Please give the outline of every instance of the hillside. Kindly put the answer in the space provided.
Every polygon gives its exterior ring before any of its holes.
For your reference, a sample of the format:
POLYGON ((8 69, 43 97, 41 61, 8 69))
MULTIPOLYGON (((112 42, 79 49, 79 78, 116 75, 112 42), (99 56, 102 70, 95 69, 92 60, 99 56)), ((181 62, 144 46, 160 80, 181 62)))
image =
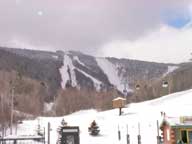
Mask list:
MULTIPOLYGON (((157 63, 126 59, 108 58, 99 58, 84 54, 80 52, 72 51, 65 52, 59 51, 54 52, 23 49, 13 49, 0 47, 0 70, 8 72, 14 71, 17 73, 17 77, 27 77, 40 83, 44 88, 44 102, 50 102, 60 95, 58 91, 64 90, 64 91, 70 88, 75 88, 83 92, 79 92, 84 94, 87 90, 86 95, 95 95, 94 92, 108 92, 117 90, 118 94, 116 95, 127 95, 127 102, 137 102, 156 98, 167 94, 184 90, 191 89, 192 81, 191 75, 192 71, 192 63, 174 64, 157 63), (163 88, 162 85, 163 81, 167 81, 169 84, 169 88, 163 88), (136 84, 140 86, 140 90, 139 91, 135 89, 136 84)), ((91 103, 89 103, 89 104, 91 108, 91 103)), ((86 96, 83 98, 87 99, 86 96)))
POLYGON ((69 87, 73 87, 91 89, 95 89, 99 91, 112 89, 117 88, 118 91, 122 93, 126 88, 127 94, 133 91, 136 83, 142 81, 148 81, 154 79, 159 79, 164 76, 170 72, 174 71, 178 66, 176 65, 141 61, 125 59, 107 58, 96 58, 92 56, 86 55, 79 52, 72 51, 66 52, 59 51, 53 52, 43 51, 39 51, 24 49, 14 49, 4 48, 0 47, 0 70, 4 70, 9 71, 13 70, 18 72, 20 76, 26 76, 39 81, 45 85, 47 89, 47 101, 53 100, 53 96, 57 93, 57 90, 61 88, 65 89, 69 87))

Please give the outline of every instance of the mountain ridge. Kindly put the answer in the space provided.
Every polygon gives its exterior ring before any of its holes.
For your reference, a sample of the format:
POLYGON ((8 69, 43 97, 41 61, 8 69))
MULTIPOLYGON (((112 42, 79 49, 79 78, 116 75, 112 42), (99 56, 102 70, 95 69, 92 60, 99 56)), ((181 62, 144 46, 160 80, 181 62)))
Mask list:
POLYGON ((161 79, 181 66, 178 64, 148 62, 136 60, 111 58, 113 57, 101 58, 95 57, 75 51, 67 51, 69 52, 58 51, 52 52, 39 50, 19 49, 14 49, 10 48, 0 47, 0 70, 14 70, 26 76, 40 81, 46 84, 49 97, 48 102, 52 99, 59 89, 64 88, 75 87, 79 89, 83 88, 88 89, 94 89, 100 91, 107 91, 111 89, 117 89, 121 94, 128 95, 135 91, 135 85, 144 81, 148 82, 152 80, 161 79), (170 67, 172 67, 172 71, 169 71, 170 67))

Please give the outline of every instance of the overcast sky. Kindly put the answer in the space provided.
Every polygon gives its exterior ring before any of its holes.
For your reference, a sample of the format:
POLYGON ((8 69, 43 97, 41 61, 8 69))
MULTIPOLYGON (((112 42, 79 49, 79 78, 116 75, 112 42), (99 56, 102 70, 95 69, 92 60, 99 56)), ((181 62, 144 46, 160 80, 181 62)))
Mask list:
POLYGON ((183 28, 185 24, 191 20, 192 14, 192 0, 0 0, 0 45, 5 46, 27 48, 44 49, 55 50, 59 49, 66 50, 76 50, 99 56, 106 56, 125 57, 149 61, 168 62, 178 62, 187 60, 190 56, 190 52, 192 52, 192 34, 191 27, 183 28), (173 53, 174 57, 171 56, 173 53))

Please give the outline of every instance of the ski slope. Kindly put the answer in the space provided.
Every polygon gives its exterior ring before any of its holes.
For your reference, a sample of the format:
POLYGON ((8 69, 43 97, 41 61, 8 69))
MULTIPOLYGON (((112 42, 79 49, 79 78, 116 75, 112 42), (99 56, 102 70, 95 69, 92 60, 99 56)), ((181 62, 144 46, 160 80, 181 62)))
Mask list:
POLYGON ((73 65, 71 58, 67 55, 65 55, 64 58, 63 65, 60 69, 61 76, 62 80, 61 85, 64 90, 66 85, 66 84, 69 79, 70 81, 70 75, 69 77, 68 71, 70 72, 71 76, 72 86, 76 86, 77 85, 76 83, 76 79, 74 71, 75 67, 73 65))
POLYGON ((160 112, 162 111, 166 113, 167 116, 173 117, 184 116, 188 116, 192 115, 192 90, 185 91, 172 94, 153 100, 139 103, 135 103, 128 105, 123 110, 123 116, 118 116, 119 112, 117 108, 112 110, 102 112, 98 112, 95 110, 87 110, 81 111, 62 117, 40 117, 35 120, 27 121, 23 121, 25 122, 17 127, 18 135, 22 135, 27 133, 34 134, 37 127, 38 120, 42 126, 47 128, 47 123, 50 122, 52 130, 51 133, 51 144, 55 144, 57 139, 57 129, 61 122, 63 118, 67 121, 70 126, 80 126, 80 140, 81 144, 126 144, 127 125, 128 127, 128 131, 130 138, 131 144, 137 144, 137 136, 139 132, 138 129, 138 122, 140 125, 141 140, 142 144, 156 144, 157 128, 157 120, 161 121, 162 120, 160 112), (89 135, 88 130, 89 124, 95 119, 100 128, 100 136, 94 137, 89 135), (121 140, 118 140, 118 126, 121 132, 121 140))
POLYGON ((73 60, 77 61, 80 64, 85 67, 87 66, 79 60, 78 56, 70 57, 70 52, 68 56, 68 54, 65 54, 64 57, 63 66, 59 69, 61 76, 62 79, 61 84, 61 85, 64 90, 67 83, 67 81, 71 80, 73 88, 74 87, 79 87, 78 83, 76 79, 76 77, 75 70, 79 71, 81 73, 92 80, 96 89, 96 90, 100 90, 100 86, 102 82, 98 80, 91 75, 78 68, 73 64, 73 60), (70 71, 70 76, 69 74, 70 71))
MULTIPOLYGON (((107 76, 111 84, 112 84, 117 87, 118 90, 122 92, 123 92, 124 88, 125 90, 125 85, 124 87, 125 80, 123 80, 122 76, 118 74, 117 66, 112 63, 106 58, 96 58, 97 63, 99 66, 107 76)), ((131 89, 127 88, 127 91, 132 91, 131 89)), ((128 83, 127 80, 126 83, 128 83)))

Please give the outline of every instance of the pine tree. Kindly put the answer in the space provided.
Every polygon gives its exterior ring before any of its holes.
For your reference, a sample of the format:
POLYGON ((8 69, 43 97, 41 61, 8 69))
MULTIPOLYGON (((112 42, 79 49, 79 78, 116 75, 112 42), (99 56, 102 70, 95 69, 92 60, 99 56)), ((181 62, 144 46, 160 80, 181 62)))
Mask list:
POLYGON ((67 126, 67 123, 64 119, 64 117, 61 122, 61 126, 59 126, 58 130, 57 128, 58 136, 57 144, 62 144, 60 143, 65 140, 62 139, 62 128, 67 126))
POLYGON ((95 121, 95 120, 90 124, 92 125, 88 128, 88 132, 89 131, 91 135, 98 135, 100 131, 99 128, 99 127, 95 121))

